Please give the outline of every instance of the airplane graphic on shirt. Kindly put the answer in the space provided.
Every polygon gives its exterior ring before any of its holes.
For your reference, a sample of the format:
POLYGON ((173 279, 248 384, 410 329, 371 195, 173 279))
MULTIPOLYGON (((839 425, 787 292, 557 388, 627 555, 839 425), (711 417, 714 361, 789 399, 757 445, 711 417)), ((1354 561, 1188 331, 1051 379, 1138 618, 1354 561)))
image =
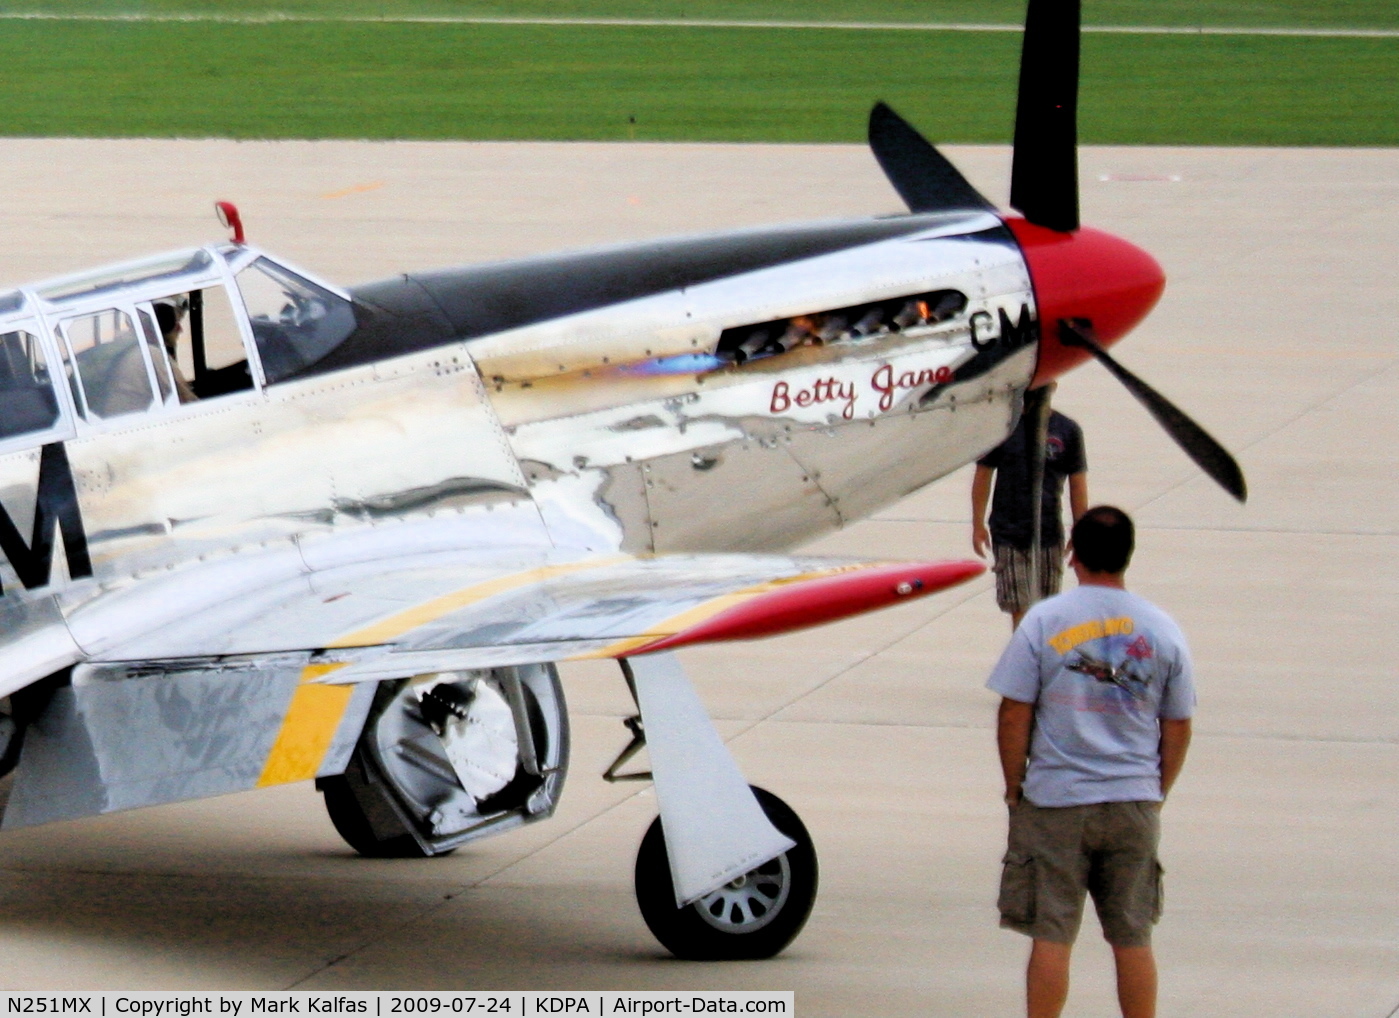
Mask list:
MULTIPOLYGON (((1091 656, 1079 651, 1075 660, 1065 665, 1068 670, 1087 675, 1102 683, 1116 686, 1126 692, 1135 699, 1145 699, 1149 681, 1136 674, 1131 668, 1129 663, 1114 665, 1091 656)), ((1140 660, 1137 654, 1132 653, 1133 648, 1129 648, 1127 653, 1135 659, 1140 660)), ((1133 646, 1144 641, 1139 638, 1133 646)))

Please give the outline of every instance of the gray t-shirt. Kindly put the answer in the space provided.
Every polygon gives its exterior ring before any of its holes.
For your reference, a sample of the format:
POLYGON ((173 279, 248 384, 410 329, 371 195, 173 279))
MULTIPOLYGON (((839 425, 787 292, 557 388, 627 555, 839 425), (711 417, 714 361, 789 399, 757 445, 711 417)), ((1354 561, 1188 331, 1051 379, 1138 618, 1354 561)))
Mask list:
POLYGON ((986 684, 1005 698, 1037 705, 1024 794, 1035 805, 1057 807, 1107 802, 1160 800, 1159 719, 1184 719, 1192 716, 1195 700, 1191 662, 1184 638, 1171 618, 1143 598, 1116 588, 1087 584, 1036 604, 1025 616, 986 684))

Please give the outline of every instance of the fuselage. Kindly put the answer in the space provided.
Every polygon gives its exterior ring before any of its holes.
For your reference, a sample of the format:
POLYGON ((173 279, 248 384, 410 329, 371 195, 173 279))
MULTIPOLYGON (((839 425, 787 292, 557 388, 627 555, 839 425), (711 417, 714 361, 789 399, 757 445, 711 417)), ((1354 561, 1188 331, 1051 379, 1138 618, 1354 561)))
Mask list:
POLYGON ((0 321, 9 373, 0 429, 1 670, 6 692, 77 656, 99 656, 128 634, 165 626, 238 589, 243 562, 281 560, 292 583, 302 562, 373 558, 376 532, 450 517, 453 546, 642 553, 787 549, 867 515, 980 455, 1008 434, 1041 357, 1036 294, 1017 233, 989 212, 816 224, 669 241, 408 276, 341 291, 241 245, 222 245, 30 287, 0 298, 0 321), (206 578, 171 596, 131 598, 123 616, 100 593, 161 586, 193 569, 206 578), (190 332, 163 357, 161 303, 189 315, 190 332), (119 363, 146 387, 111 380, 119 363))

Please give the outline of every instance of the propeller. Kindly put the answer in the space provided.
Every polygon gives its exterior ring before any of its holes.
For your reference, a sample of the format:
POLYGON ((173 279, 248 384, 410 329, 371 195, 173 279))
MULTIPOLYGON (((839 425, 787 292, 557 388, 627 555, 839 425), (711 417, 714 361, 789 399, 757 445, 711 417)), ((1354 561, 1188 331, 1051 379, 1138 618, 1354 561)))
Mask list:
MULTIPOLYGON (((1063 348, 1086 350, 1123 384, 1195 463, 1241 503, 1247 498, 1246 482, 1235 459, 1184 412, 1114 359, 1104 348, 1144 316, 1158 297, 1164 280, 1156 263, 1142 251, 1098 231, 1080 229, 1077 153, 1077 107, 1080 54, 1080 0, 1028 0, 1022 48, 1013 148, 1010 203, 1025 220, 1005 220, 1020 242, 1035 287, 1041 334, 1037 381, 1046 382, 1082 359, 1063 348)), ((992 206, 916 129, 881 101, 870 111, 869 144, 890 181, 913 212, 990 210, 992 206)), ((1042 540, 1041 499, 1050 405, 1049 384, 1025 391, 1026 445, 1031 464, 1033 530, 1031 552, 1032 597, 1038 596, 1042 540)))
POLYGON ((883 101, 876 103, 870 113, 868 129, 869 145, 889 180, 912 211, 916 213, 983 209, 995 212, 995 205, 981 195, 947 159, 913 127, 883 101))
POLYGON ((1022 54, 1014 136, 1010 204, 1031 223, 1061 232, 1072 232, 1080 227, 1076 144, 1076 118, 1079 68, 1080 0, 1029 0, 1022 46, 1022 54))
POLYGON ((1192 419, 1157 391, 1118 362, 1093 338, 1091 322, 1083 319, 1061 319, 1058 323, 1059 341, 1065 345, 1086 349, 1144 406, 1179 447, 1211 478, 1242 504, 1247 498, 1246 480, 1234 457, 1192 419))

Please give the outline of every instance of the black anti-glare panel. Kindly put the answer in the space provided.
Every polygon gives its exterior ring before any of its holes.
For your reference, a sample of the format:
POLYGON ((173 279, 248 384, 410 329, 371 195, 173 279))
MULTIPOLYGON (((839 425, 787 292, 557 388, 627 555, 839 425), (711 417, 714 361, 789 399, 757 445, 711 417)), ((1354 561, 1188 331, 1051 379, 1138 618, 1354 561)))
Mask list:
POLYGON ((941 225, 956 217, 932 214, 772 228, 705 237, 668 240, 402 276, 352 288, 358 328, 341 345, 292 377, 302 377, 381 360, 466 339, 471 339, 731 276, 911 234, 941 225))
POLYGON ((946 221, 943 217, 903 217, 773 228, 721 235, 651 242, 610 249, 419 274, 412 276, 442 308, 458 339, 468 339, 728 277, 923 231, 946 221))
POLYGON ((1016 117, 1010 202, 1029 222, 1059 231, 1074 231, 1080 226, 1076 148, 1076 116, 1079 70, 1080 0, 1028 0, 1016 117))
POLYGON ((868 128, 869 145, 885 174, 908 207, 915 213, 978 210, 994 210, 994 205, 981 195, 947 159, 911 125, 885 103, 878 101, 871 110, 868 128))

